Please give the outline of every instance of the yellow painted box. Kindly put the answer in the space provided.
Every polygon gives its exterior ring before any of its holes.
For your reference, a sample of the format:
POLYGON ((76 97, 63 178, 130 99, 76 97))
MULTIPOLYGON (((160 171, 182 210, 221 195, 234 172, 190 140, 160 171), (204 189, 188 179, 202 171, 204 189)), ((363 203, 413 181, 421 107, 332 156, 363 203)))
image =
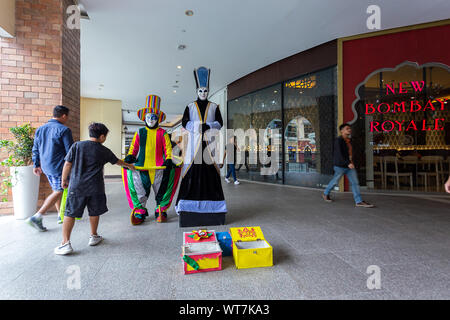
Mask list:
POLYGON ((233 257, 235 262, 236 268, 241 269, 247 268, 266 267, 273 266, 273 247, 265 240, 264 235, 260 227, 255 226, 253 227, 230 228, 230 232, 233 244, 233 257))

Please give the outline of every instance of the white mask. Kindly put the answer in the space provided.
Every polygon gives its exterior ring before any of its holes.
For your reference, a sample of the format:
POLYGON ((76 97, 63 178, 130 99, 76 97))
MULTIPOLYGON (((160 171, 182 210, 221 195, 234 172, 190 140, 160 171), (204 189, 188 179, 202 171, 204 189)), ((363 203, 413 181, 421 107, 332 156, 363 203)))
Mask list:
POLYGON ((155 127, 157 125, 158 121, 158 117, 157 115, 152 113, 149 113, 145 115, 145 123, 151 128, 155 127))
POLYGON ((204 87, 201 87, 197 89, 197 94, 200 100, 206 100, 208 97, 209 92, 208 88, 204 87))

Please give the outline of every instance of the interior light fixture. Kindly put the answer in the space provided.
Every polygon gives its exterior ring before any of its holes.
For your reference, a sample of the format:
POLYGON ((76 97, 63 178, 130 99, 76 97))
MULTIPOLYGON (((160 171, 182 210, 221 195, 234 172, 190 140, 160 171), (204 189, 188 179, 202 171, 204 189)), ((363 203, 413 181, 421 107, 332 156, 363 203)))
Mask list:
POLYGON ((179 65, 178 64, 177 69, 182 69, 182 67, 183 66, 179 65))
POLYGON ((90 19, 90 18, 83 4, 79 3, 78 3, 77 7, 78 7, 80 14, 81 19, 91 20, 90 19))

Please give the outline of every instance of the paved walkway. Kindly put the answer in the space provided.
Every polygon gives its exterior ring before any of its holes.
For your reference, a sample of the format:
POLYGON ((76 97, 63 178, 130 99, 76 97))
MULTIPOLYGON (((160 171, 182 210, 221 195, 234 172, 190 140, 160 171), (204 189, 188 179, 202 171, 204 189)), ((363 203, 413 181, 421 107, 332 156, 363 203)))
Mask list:
POLYGON ((131 226, 129 222, 129 210, 120 182, 109 182, 107 186, 109 213, 101 218, 99 232, 106 239, 97 247, 88 247, 89 225, 87 217, 76 223, 72 240, 75 253, 70 256, 55 256, 52 249, 61 241, 61 226, 56 224, 56 214, 46 217, 44 223, 50 231, 41 234, 21 221, 17 221, 11 216, 0 217, 0 299, 414 299, 450 299, 450 199, 435 201, 410 197, 400 197, 371 194, 364 197, 378 206, 373 209, 354 208, 351 194, 337 194, 333 204, 322 202, 319 191, 242 182, 239 186, 225 184, 224 189, 229 210, 227 225, 214 227, 216 231, 225 231, 234 226, 261 226, 267 240, 274 248, 274 267, 237 270, 231 257, 223 257, 223 271, 189 275, 183 275, 181 258, 182 232, 192 228, 180 229, 173 208, 169 212, 168 224, 156 224, 152 218, 141 226, 131 226), (381 274, 381 290, 369 290, 367 286, 367 268, 372 265, 379 266, 381 274), (75 276, 80 275, 79 290, 75 276))

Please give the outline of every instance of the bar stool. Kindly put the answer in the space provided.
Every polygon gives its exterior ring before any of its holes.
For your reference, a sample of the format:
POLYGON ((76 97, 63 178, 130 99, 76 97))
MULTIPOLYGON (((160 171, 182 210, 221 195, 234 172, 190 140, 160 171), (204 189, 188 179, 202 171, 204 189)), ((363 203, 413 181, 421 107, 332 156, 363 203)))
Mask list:
POLYGON ((424 176, 425 193, 426 192, 428 191, 428 177, 432 177, 432 176, 436 177, 436 191, 439 191, 440 187, 440 172, 444 171, 443 170, 442 167, 443 168, 442 164, 443 158, 442 156, 423 156, 420 161, 418 165, 422 165, 422 169, 425 170, 425 165, 428 165, 428 171, 418 171, 417 174, 419 176, 424 176), (434 172, 430 171, 433 164, 434 166, 434 172))
POLYGON ((401 164, 403 164, 403 168, 406 168, 407 165, 414 165, 415 174, 416 180, 416 184, 418 180, 418 174, 417 176, 418 168, 419 157, 415 155, 406 155, 408 156, 403 156, 399 162, 401 164))
POLYGON ((398 167, 398 161, 397 157, 393 156, 386 156, 383 158, 384 162, 384 170, 385 187, 387 184, 387 177, 391 176, 395 178, 395 182, 397 190, 400 190, 400 183, 399 181, 400 177, 409 177, 410 183, 410 190, 413 191, 413 173, 411 172, 399 172, 398 167), (394 163, 395 168, 395 172, 389 172, 388 169, 388 163, 394 163))
POLYGON ((442 158, 439 170, 439 177, 444 184, 450 175, 450 156, 447 156, 447 157, 444 161, 444 157, 442 157, 442 158))
POLYGON ((373 163, 375 168, 379 167, 379 171, 375 171, 374 169, 373 173, 374 179, 376 175, 381 177, 381 181, 382 189, 385 189, 384 172, 383 157, 381 156, 374 156, 373 159, 373 163))

